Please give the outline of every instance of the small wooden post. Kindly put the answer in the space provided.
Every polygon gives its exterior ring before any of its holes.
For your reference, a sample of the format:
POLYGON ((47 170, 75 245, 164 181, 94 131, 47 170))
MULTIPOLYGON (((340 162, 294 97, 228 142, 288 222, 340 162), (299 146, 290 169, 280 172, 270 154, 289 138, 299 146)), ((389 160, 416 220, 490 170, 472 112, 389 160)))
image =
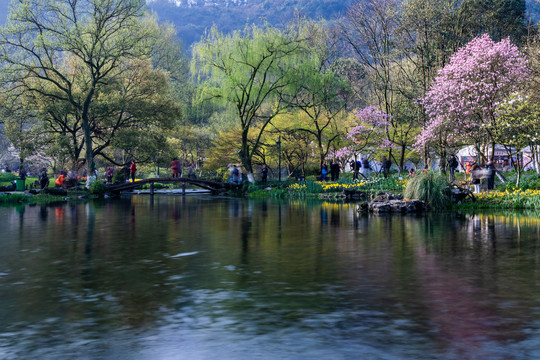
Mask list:
POLYGON ((154 182, 151 182, 150 187, 150 194, 153 195, 154 195, 154 182))
POLYGON ((185 195, 186 189, 186 187, 185 182, 182 182, 182 195, 185 195))

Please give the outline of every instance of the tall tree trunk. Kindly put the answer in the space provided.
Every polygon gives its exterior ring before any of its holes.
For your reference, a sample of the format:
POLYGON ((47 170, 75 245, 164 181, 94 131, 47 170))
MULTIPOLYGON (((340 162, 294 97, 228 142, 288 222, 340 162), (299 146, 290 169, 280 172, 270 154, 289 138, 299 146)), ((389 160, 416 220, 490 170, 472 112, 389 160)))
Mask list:
POLYGON ((399 164, 399 170, 400 172, 403 171, 404 167, 405 159, 406 146, 404 145, 402 145, 401 148, 399 164))
MULTIPOLYGON (((248 182, 255 183, 253 172, 252 163, 252 155, 249 151, 248 134, 248 127, 242 131, 242 142, 240 151, 239 156, 244 167, 247 173, 248 182)), ((239 175, 242 176, 241 172, 239 175)))
POLYGON ((24 159, 25 161, 24 157, 19 157, 19 175, 24 166, 24 159))
POLYGON ((86 149, 85 157, 87 165, 87 172, 88 176, 95 176, 94 162, 93 158, 94 158, 93 153, 92 140, 90 128, 88 120, 83 118, 83 125, 86 149))

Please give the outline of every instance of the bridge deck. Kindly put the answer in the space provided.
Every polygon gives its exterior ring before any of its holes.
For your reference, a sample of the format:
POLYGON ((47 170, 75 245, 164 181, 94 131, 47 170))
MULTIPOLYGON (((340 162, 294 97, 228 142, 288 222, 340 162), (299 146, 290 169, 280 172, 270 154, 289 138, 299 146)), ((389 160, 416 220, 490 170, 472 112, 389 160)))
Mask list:
POLYGON ((190 184, 209 190, 213 192, 217 191, 221 189, 237 189, 239 186, 239 184, 231 183, 224 183, 205 180, 188 178, 180 177, 182 178, 153 178, 135 181, 136 182, 131 182, 113 185, 108 186, 107 190, 113 193, 117 193, 119 192, 133 189, 145 184, 151 184, 151 193, 153 193, 153 183, 177 183, 190 184))

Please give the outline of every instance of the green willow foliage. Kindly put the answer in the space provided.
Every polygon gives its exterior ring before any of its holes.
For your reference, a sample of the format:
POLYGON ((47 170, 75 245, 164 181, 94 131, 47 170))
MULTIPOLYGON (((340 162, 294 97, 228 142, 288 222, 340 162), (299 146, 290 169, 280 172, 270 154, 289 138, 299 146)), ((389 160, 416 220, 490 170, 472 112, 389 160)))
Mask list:
POLYGON ((282 30, 268 26, 264 27, 248 26, 242 31, 236 31, 231 34, 224 34, 214 27, 202 41, 194 45, 193 51, 192 72, 199 82, 198 101, 211 100, 217 101, 235 108, 237 123, 241 131, 238 154, 251 182, 254 182, 252 160, 254 155, 261 145, 262 136, 266 128, 275 117, 290 109, 293 101, 302 88, 301 84, 305 84, 316 75, 324 76, 312 64, 321 64, 312 45, 318 34, 317 26, 309 22, 300 22, 282 30))

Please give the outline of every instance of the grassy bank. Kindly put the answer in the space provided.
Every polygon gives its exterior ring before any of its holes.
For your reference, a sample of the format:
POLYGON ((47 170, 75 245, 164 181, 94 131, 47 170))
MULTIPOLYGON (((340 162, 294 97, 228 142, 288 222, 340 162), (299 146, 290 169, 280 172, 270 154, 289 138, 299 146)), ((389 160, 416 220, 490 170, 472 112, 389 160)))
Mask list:
POLYGON ((46 194, 42 194, 32 195, 24 193, 0 193, 0 205, 6 205, 29 204, 33 204, 42 205, 66 201, 65 197, 46 194))

